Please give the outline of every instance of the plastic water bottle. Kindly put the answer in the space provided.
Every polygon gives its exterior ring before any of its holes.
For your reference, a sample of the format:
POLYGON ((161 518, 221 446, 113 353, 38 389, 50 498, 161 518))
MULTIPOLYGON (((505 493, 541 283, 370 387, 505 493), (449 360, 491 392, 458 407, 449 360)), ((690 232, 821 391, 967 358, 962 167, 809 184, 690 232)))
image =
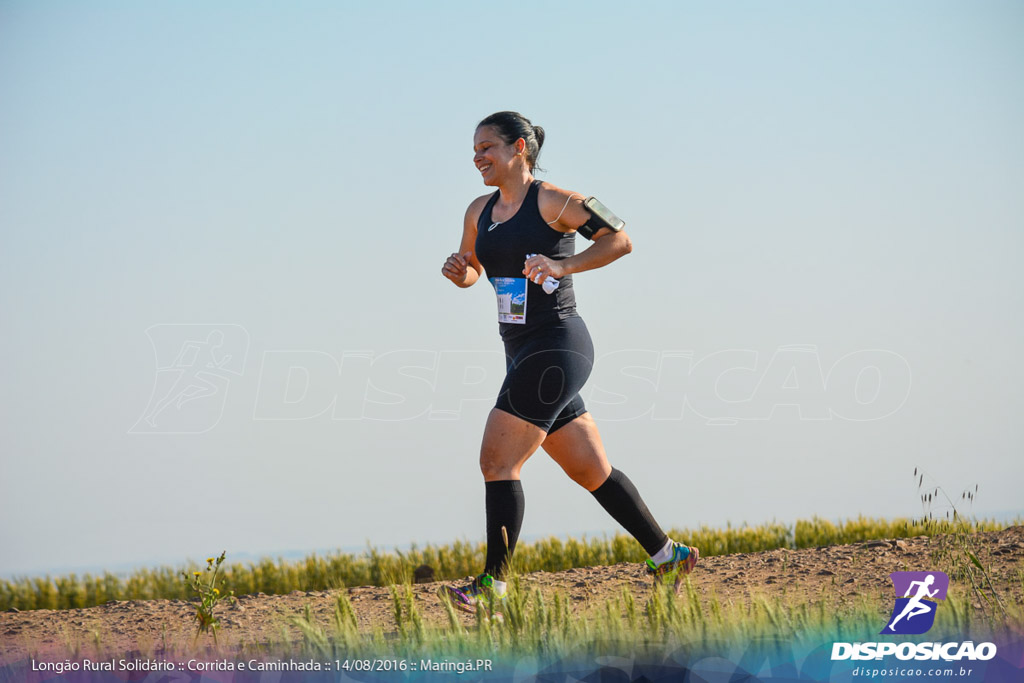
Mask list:
MULTIPOLYGON (((559 287, 560 281, 548 275, 541 286, 545 293, 550 294, 554 292, 559 287)), ((537 255, 535 254, 526 254, 527 259, 537 255)))

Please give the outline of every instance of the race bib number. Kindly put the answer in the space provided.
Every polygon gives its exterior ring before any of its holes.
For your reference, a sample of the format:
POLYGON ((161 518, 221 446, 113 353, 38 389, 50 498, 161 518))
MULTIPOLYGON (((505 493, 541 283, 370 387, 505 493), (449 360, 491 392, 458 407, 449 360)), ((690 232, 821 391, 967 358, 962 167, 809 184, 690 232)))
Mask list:
POLYGON ((511 278, 495 277, 490 280, 496 291, 498 310, 498 319, 500 323, 526 324, 527 282, 526 278, 511 278))

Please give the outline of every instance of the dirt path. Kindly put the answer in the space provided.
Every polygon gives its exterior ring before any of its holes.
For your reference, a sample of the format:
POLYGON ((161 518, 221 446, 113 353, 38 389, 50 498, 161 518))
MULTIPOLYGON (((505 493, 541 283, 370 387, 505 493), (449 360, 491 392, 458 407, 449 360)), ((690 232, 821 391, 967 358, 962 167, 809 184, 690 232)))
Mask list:
MULTIPOLYGON (((877 604, 881 620, 892 606, 891 571, 950 570, 936 554, 942 539, 913 538, 801 550, 781 550, 702 558, 692 578, 700 596, 743 604, 755 594, 824 601, 837 610, 864 600, 877 604)), ((182 600, 117 601, 88 609, 13 611, 0 614, 0 659, 9 662, 32 656, 60 659, 76 651, 82 656, 97 658, 141 652, 188 650, 194 633, 192 604, 182 600)), ((271 596, 260 594, 240 597, 236 606, 217 607, 222 626, 218 640, 224 649, 283 640, 285 631, 293 641, 302 639, 297 628, 288 624, 288 617, 302 615, 308 604, 315 620, 330 632, 337 591, 293 592, 287 595, 271 596)), ((641 565, 623 564, 611 566, 574 569, 556 573, 536 572, 521 577, 525 589, 539 588, 545 595, 564 590, 578 615, 603 605, 604 601, 620 596, 625 586, 642 605, 651 587, 641 565)), ((1003 598, 1021 605, 1024 564, 1024 526, 974 535, 975 548, 1003 598)), ((389 588, 366 586, 345 589, 357 616, 361 631, 381 626, 386 632, 396 627, 389 588)), ((426 623, 446 624, 446 617, 435 596, 439 582, 413 586, 416 603, 426 623)), ((951 589, 965 596, 969 588, 952 582, 951 589)), ((211 640, 205 635, 198 641, 201 646, 211 640)), ((468 625, 473 616, 464 615, 468 625)))

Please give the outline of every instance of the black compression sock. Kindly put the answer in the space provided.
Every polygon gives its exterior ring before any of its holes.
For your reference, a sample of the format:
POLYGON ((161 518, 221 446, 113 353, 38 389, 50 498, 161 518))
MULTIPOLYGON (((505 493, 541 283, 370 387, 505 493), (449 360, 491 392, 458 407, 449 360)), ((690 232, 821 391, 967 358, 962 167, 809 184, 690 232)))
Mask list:
POLYGON ((485 572, 499 579, 504 572, 506 557, 510 558, 515 547, 522 523, 525 505, 525 500, 520 480, 485 481, 485 495, 487 550, 485 572), (503 526, 507 532, 508 546, 507 551, 502 531, 503 526))
POLYGON ((648 555, 653 556, 663 548, 669 539, 654 519, 635 487, 626 475, 614 468, 605 482, 592 493, 605 510, 629 532, 644 548, 648 555))

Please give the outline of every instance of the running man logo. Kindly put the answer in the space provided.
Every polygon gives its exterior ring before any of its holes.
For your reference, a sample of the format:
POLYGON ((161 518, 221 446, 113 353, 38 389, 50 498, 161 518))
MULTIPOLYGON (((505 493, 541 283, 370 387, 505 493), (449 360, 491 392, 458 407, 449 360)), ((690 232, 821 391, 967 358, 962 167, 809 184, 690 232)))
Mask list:
POLYGON ((226 403, 227 391, 231 378, 242 376, 249 344, 249 335, 245 329, 237 325, 161 324, 152 326, 145 331, 152 345, 156 361, 156 372, 151 396, 145 409, 128 433, 166 434, 202 433, 210 430, 221 420, 226 403))
POLYGON ((914 635, 926 633, 933 625, 938 604, 935 600, 945 600, 949 584, 949 578, 945 573, 937 571, 930 572, 895 572, 890 574, 894 587, 896 596, 895 605, 887 625, 880 633, 885 635, 894 634, 914 635))

